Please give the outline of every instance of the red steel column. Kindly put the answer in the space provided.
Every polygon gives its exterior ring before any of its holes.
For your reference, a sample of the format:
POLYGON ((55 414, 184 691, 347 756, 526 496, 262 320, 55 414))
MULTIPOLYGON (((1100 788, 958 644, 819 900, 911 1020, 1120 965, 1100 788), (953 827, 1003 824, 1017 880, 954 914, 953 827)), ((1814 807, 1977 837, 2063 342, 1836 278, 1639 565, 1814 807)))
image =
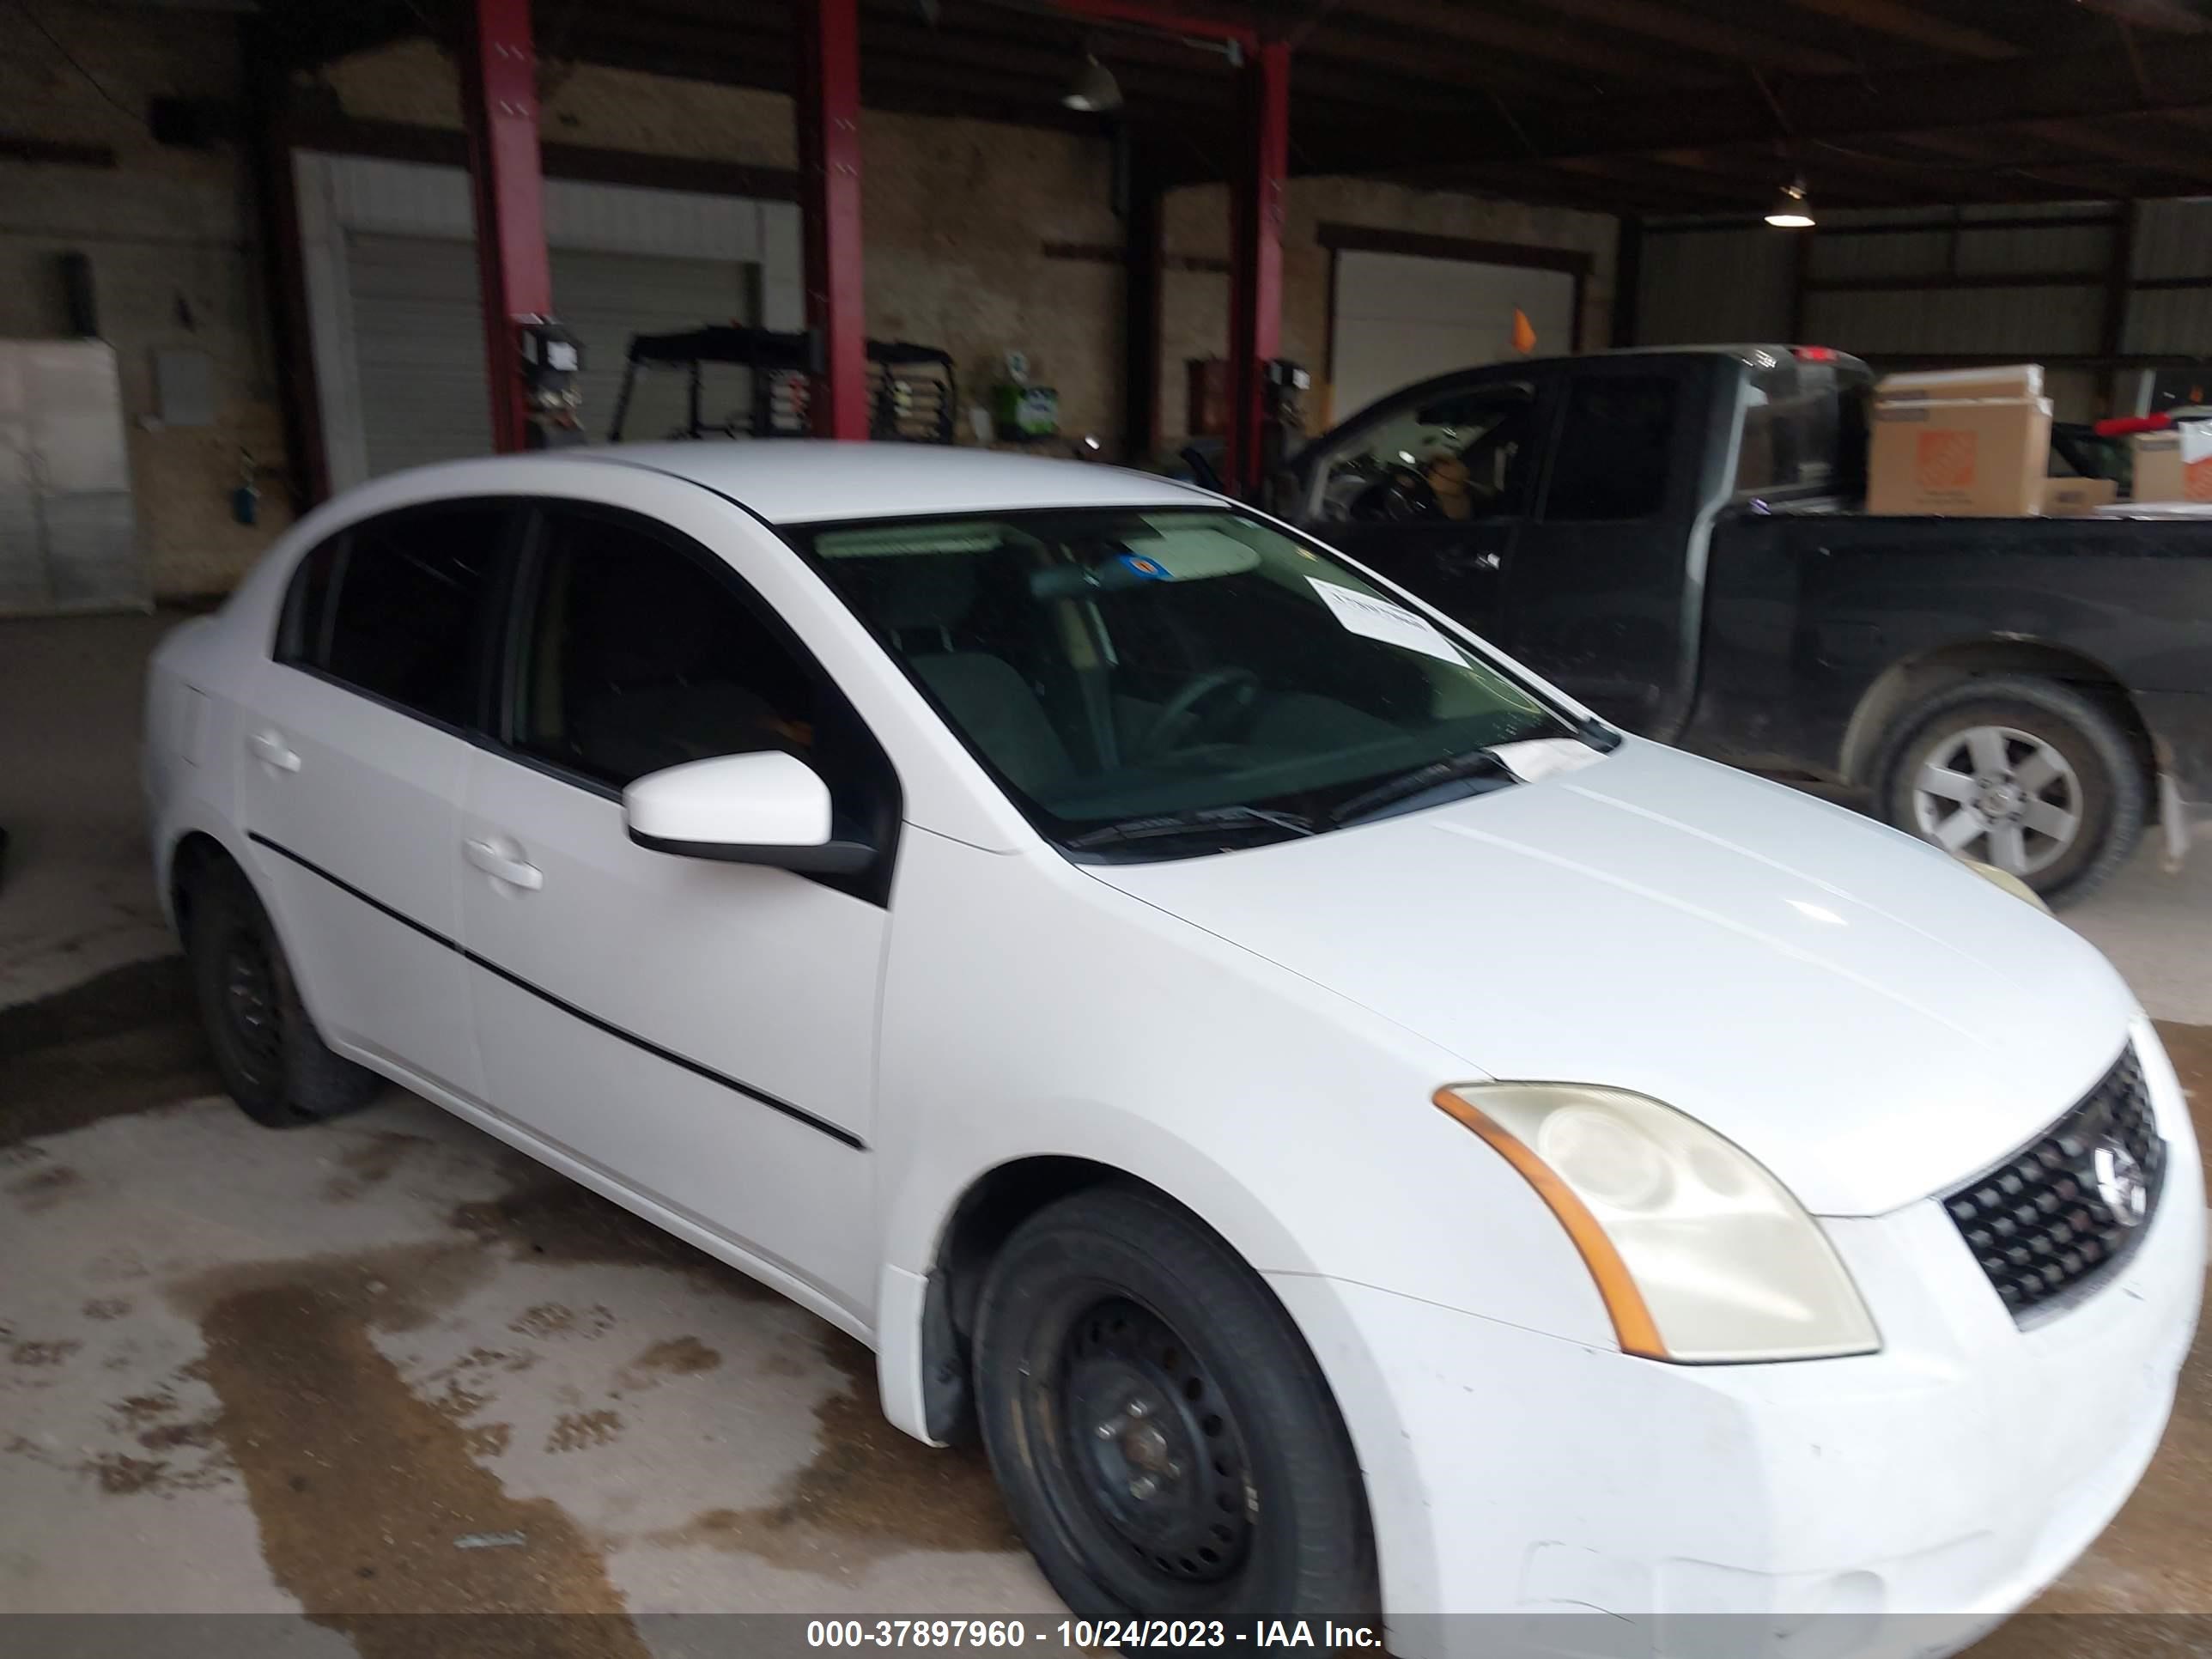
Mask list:
POLYGON ((1225 481, 1233 491, 1249 497, 1257 493, 1262 465, 1263 368, 1279 353, 1282 276, 1281 239, 1285 216, 1288 146, 1290 46, 1285 41, 1264 41, 1250 48, 1240 74, 1243 125, 1241 164, 1231 185, 1232 239, 1230 307, 1229 398, 1225 481))
POLYGON ((520 354, 519 327, 523 319, 551 314, 551 285, 544 224, 537 96, 529 0, 468 0, 467 51, 460 70, 485 330, 494 447, 503 453, 525 449, 529 430, 520 354))
POLYGON ((811 404, 815 434, 826 438, 863 440, 868 433, 860 185, 858 0, 799 0, 798 18, 799 48, 797 113, 803 185, 807 320, 820 343, 824 371, 817 376, 811 404))

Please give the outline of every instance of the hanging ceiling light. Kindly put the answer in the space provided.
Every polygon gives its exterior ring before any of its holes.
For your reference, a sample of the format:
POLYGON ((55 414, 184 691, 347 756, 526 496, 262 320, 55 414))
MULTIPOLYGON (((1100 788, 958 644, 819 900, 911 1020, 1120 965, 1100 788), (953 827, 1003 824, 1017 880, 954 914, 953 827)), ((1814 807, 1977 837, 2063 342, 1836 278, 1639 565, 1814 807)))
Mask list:
POLYGON ((1787 228, 1810 228, 1815 222, 1810 207, 1808 188, 1803 175, 1800 174, 1781 190, 1772 207, 1764 217, 1769 226, 1787 228))
POLYGON ((1105 112, 1121 107, 1123 94, 1115 77, 1091 52, 1085 51, 1085 60, 1060 100, 1065 107, 1087 112, 1105 112))

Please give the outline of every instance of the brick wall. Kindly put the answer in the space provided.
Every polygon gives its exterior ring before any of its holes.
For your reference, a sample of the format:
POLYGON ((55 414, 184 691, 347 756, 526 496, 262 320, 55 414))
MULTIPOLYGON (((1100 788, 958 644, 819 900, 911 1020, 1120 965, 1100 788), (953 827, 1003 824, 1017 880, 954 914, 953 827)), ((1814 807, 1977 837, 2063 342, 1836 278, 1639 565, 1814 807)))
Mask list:
POLYGON ((281 471, 285 454, 246 181, 237 149, 226 143, 202 151, 161 147, 148 134, 146 102, 157 94, 234 99, 240 77, 234 17, 144 6, 106 7, 77 0, 38 0, 35 15, 99 85, 99 91, 13 6, 0 6, 0 125, 10 137, 112 149, 114 167, 0 158, 0 337, 52 337, 69 327, 57 258, 72 250, 90 257, 102 332, 118 353, 140 537, 155 593, 172 597, 228 588, 288 519, 281 483, 265 477, 260 524, 252 529, 233 522, 228 494, 239 480, 240 449, 281 471), (200 349, 211 358, 216 408, 211 426, 162 430, 154 426, 153 352, 165 347, 200 349))

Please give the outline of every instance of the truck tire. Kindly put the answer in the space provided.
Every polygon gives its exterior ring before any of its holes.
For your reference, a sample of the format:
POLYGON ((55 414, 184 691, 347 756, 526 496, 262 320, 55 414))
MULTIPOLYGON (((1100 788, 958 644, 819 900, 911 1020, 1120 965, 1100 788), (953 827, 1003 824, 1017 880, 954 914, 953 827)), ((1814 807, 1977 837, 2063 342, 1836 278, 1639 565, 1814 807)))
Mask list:
POLYGON ((1897 721, 1875 773, 1879 813, 1886 821, 1961 857, 2006 869, 2055 906, 2078 900, 2127 861, 2144 830, 2150 794, 2148 769, 2120 719, 2091 696, 2062 682, 2027 675, 1996 675, 1962 680, 1929 695, 1897 721))
POLYGON ((302 1003, 273 925, 245 876, 224 857, 208 854, 197 860, 180 881, 184 944, 203 1025, 225 1087, 246 1116, 268 1127, 292 1127, 340 1115, 365 1105, 385 1086, 382 1079, 334 1053, 321 1041, 302 1003))

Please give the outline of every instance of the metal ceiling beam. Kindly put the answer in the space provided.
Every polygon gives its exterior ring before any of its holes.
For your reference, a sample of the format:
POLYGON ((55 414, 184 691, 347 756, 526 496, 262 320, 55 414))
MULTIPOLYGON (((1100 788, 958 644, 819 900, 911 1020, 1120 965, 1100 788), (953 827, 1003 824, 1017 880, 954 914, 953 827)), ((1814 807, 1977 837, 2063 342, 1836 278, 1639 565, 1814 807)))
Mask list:
POLYGON ((2017 44, 1933 15, 1924 6, 1893 0, 1789 0, 1789 3, 1875 33, 1886 34, 1936 52, 1990 60, 2021 56, 2024 49, 2017 44))
POLYGON ((1496 54, 1433 36, 1412 36, 1404 31, 1339 14, 1319 25, 1298 50, 1302 80, 1308 67, 1318 64, 1361 64, 1434 80, 1451 80, 1456 70, 1460 96, 1466 97, 1471 86, 1501 95, 1540 98, 1572 97, 1589 85, 1554 69, 1529 65, 1524 59, 1496 54))
POLYGON ((1236 42, 1245 48, 1257 46, 1261 33, 1251 9, 1241 8, 1236 12, 1189 5, 1187 0, 1168 4, 1165 0, 1049 0, 1053 9, 1079 20, 1132 25, 1168 34, 1236 42))
MULTIPOLYGON (((1509 116, 1469 106, 1454 138, 1469 152, 1544 159, 1770 143, 1786 135, 1795 143, 1988 126, 2028 120, 2094 118, 2197 106, 2212 84, 2212 37, 2171 40, 2160 52, 2158 74, 2148 87, 2139 84, 2124 49, 1985 63, 1934 64, 1865 77, 1796 76, 1768 80, 1772 101, 1757 88, 1585 103, 1516 106, 1509 116)), ((1352 171, 1388 170, 1412 149, 1433 147, 1434 131, 1401 120, 1381 119, 1334 135, 1333 161, 1352 171)))
POLYGON ((1849 58, 1781 36, 1711 18, 1661 0, 1547 0, 1548 10, 1632 34, 1658 40, 1715 58, 1814 75, 1848 73, 1857 68, 1849 58))
POLYGON ((1646 46, 1594 36, 1586 29, 1545 15, 1540 9, 1516 8, 1512 12, 1471 5, 1438 5, 1432 0, 1357 0, 1356 6, 1338 9, 1316 32, 1330 35, 1378 27, 1421 53, 1438 54, 1431 59, 1478 65, 1499 53, 1550 63, 1640 85, 1656 77, 1685 83, 1713 77, 1710 62, 1655 58, 1646 46))
POLYGON ((2212 179, 2212 147, 2172 131, 2170 137, 2130 126, 2125 131, 2084 121, 2049 121, 2027 124, 2024 130, 2062 149, 2185 178, 2212 179))

